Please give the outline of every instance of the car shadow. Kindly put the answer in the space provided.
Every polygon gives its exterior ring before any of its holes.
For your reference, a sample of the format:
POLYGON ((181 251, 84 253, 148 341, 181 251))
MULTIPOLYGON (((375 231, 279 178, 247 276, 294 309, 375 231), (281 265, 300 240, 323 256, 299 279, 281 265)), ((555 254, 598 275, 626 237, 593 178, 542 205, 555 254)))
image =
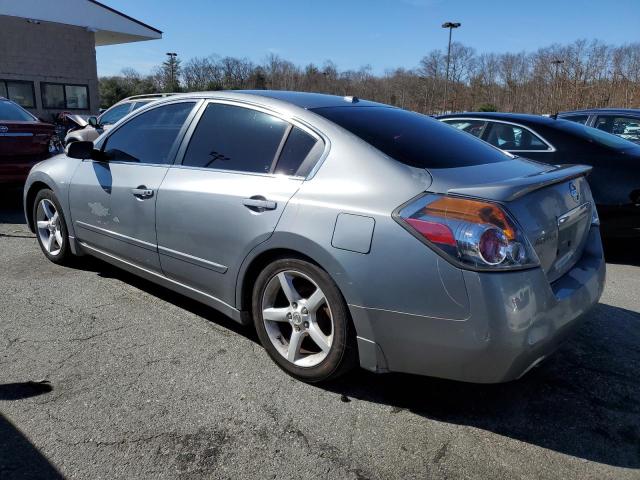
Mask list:
POLYGON ((640 249, 638 249, 638 244, 640 244, 640 240, 639 236, 634 238, 604 238, 603 241, 605 256, 607 263, 635 266, 640 266, 640 249))
MULTIPOLYGON (((395 373, 377 375, 359 369, 334 382, 317 386, 345 397, 390 406, 392 414, 406 410, 426 418, 454 424, 470 426, 586 460, 628 468, 640 468, 640 383, 637 378, 640 361, 640 313, 604 304, 598 304, 589 315, 582 328, 546 361, 519 380, 498 385, 480 385, 395 373)), ((100 276, 118 279, 254 341, 259 342, 253 328, 244 327, 213 309, 102 262, 98 261, 96 270, 100 276)))
POLYGON ((396 413, 407 410, 426 418, 458 425, 467 425, 582 459, 615 466, 630 468, 640 468, 640 384, 637 379, 640 366, 640 313, 599 303, 579 332, 543 363, 520 379, 509 383, 492 385, 471 384, 417 376, 397 374, 377 375, 362 371, 357 371, 331 385, 323 387, 347 397, 387 405, 396 413))
POLYGON ((24 216, 22 201, 22 188, 15 186, 0 186, 0 224, 26 224, 26 220, 24 216))
MULTIPOLYGON (((61 474, 15 425, 0 413, 0 479, 26 479, 33 478, 60 479, 65 478, 61 474)), ((52 386, 46 382, 23 382, 25 383, 0 384, 0 400, 19 400, 44 394, 52 391, 52 386)))

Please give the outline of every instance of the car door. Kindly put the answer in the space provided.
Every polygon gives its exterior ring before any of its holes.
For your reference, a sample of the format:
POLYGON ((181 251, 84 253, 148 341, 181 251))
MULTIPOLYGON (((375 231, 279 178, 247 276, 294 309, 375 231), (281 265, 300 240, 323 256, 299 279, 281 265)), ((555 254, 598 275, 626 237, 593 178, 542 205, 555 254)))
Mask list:
POLYGON ((555 155, 556 149, 540 135, 529 128, 522 125, 505 122, 489 121, 482 138, 489 143, 512 154, 551 164, 555 163, 555 155))
POLYGON ((140 113, 116 129, 96 146, 102 151, 103 160, 85 160, 79 165, 72 178, 69 193, 71 215, 77 239, 86 247, 108 253, 152 271, 160 272, 155 229, 155 213, 158 188, 166 174, 169 165, 173 160, 190 115, 194 110, 195 100, 165 104, 140 113))
POLYGON ((286 204, 303 182, 301 170, 307 168, 325 147, 318 135, 302 126, 295 126, 268 111, 229 103, 209 102, 202 109, 200 119, 192 125, 179 154, 180 164, 170 168, 159 192, 157 207, 157 236, 162 269, 169 278, 211 295, 230 305, 234 304, 236 276, 242 262, 251 249, 268 238, 273 232, 286 204))

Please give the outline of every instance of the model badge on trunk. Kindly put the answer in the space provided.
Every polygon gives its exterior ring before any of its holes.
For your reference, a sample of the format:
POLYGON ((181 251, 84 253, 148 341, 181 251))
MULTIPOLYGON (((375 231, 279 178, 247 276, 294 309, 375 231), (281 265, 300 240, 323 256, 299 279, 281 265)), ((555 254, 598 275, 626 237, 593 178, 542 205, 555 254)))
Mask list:
POLYGON ((577 202, 579 202, 580 198, 580 194, 574 182, 569 182, 569 187, 570 193, 573 199, 577 202))

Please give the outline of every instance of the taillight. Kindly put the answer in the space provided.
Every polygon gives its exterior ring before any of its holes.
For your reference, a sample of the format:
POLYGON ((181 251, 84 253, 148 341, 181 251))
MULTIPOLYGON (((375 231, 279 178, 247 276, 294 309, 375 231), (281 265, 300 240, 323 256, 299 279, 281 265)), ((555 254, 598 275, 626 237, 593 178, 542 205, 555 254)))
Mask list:
POLYGON ((508 269, 532 267, 539 264, 536 254, 516 224, 502 207, 494 203, 466 198, 432 194, 426 194, 402 208, 394 217, 401 225, 425 243, 454 262, 473 269, 508 269))

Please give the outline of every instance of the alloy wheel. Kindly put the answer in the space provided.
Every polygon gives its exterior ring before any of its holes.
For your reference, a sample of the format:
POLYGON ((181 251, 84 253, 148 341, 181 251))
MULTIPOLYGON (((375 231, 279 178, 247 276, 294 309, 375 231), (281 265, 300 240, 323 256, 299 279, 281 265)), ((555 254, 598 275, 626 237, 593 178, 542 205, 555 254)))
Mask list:
POLYGON ((291 363, 301 367, 313 367, 321 363, 328 355, 333 342, 334 324, 330 306, 324 293, 310 277, 298 271, 286 270, 275 274, 267 283, 262 300, 262 317, 267 335, 278 352, 291 363))
POLYGON ((37 232, 41 243, 43 247, 51 256, 55 256, 59 255, 63 247, 64 240, 60 223, 60 217, 54 204, 51 200, 44 198, 39 202, 36 215, 37 232))

